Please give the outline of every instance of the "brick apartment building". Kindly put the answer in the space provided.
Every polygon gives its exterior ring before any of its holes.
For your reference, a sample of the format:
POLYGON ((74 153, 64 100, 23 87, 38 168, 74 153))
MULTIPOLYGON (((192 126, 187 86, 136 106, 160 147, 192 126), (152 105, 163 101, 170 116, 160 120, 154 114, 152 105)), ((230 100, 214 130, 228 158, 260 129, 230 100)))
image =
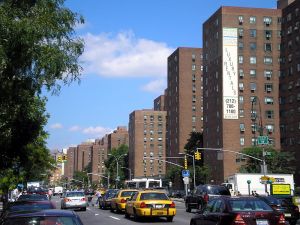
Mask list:
MULTIPOLYGON (((279 59, 280 55, 281 31, 281 9, 248 8, 234 7, 220 7, 203 25, 203 68, 204 124, 204 148, 222 148, 226 150, 239 151, 246 147, 252 146, 257 143, 258 130, 261 124, 264 128, 263 135, 268 135, 270 142, 276 150, 280 148, 279 105, 278 101, 279 93, 279 82, 278 73, 280 69, 279 59)), ((205 162, 212 169, 212 183, 222 183, 227 176, 236 172, 244 159, 228 152, 223 154, 206 150, 204 154, 205 162)))
POLYGON ((150 110, 136 110, 132 112, 129 116, 129 166, 135 178, 142 177, 154 177, 156 178, 165 176, 165 163, 159 160, 159 158, 165 159, 165 145, 166 123, 166 111, 157 111, 148 109, 150 110), (148 157, 148 158, 143 161, 143 157, 148 157))
POLYGON ((168 58, 167 88, 165 92, 165 99, 164 103, 167 114, 167 142, 166 140, 167 157, 179 157, 178 153, 184 152, 184 147, 188 140, 192 131, 199 132, 203 131, 203 121, 202 74, 202 48, 194 48, 180 47, 175 50, 168 58))
POLYGON ((282 33, 281 56, 280 85, 280 111, 281 143, 282 149, 285 151, 289 151, 294 153, 296 160, 296 165, 295 181, 298 186, 300 185, 300 168, 299 164, 300 154, 299 148, 300 144, 300 80, 300 15, 300 1, 278 1, 278 7, 282 9, 282 33))
POLYGON ((77 160, 77 147, 69 147, 67 151, 67 162, 65 164, 65 177, 66 177, 70 179, 73 177, 74 173, 75 169, 76 171, 78 161, 77 160))

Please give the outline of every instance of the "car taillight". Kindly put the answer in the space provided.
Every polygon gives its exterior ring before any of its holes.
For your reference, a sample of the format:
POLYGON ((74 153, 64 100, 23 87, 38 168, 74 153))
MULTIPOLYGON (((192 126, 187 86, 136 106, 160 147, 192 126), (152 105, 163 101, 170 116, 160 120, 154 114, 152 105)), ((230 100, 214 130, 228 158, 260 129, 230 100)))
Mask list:
POLYGON ((140 208, 146 208, 148 206, 144 203, 146 202, 141 202, 140 204, 140 208))
POLYGON ((81 201, 86 201, 86 198, 82 198, 81 201))
POLYGON ((67 198, 65 198, 64 201, 67 202, 71 201, 71 199, 67 198))
POLYGON ((173 201, 170 206, 170 208, 175 208, 175 203, 173 201))
POLYGON ((206 193, 203 197, 204 201, 207 203, 209 200, 209 195, 207 194, 206 193))
POLYGON ((126 203, 126 199, 121 199, 120 203, 121 202, 122 203, 126 203))
POLYGON ((283 214, 281 214, 279 218, 278 224, 285 224, 286 223, 285 218, 283 214))
POLYGON ((242 225, 246 225, 246 224, 241 215, 239 214, 237 214, 233 222, 233 224, 234 224, 237 225, 235 224, 242 225))

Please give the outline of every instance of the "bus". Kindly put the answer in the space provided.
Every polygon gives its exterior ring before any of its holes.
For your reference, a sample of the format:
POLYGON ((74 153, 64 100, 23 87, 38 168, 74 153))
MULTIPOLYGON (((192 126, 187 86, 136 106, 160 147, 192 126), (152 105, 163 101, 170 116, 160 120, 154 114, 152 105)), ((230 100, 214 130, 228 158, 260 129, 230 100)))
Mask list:
POLYGON ((138 179, 134 179, 125 181, 125 184, 127 188, 137 189, 150 188, 162 188, 162 180, 160 179, 144 178, 140 178, 138 179))

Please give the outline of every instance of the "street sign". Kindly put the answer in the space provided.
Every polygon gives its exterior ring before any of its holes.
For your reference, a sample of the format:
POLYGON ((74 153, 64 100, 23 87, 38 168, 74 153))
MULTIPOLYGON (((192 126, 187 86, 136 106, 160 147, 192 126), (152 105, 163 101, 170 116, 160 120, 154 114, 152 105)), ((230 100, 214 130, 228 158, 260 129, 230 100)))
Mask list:
POLYGON ((258 136, 257 139, 259 145, 268 145, 269 143, 268 136, 258 136))
POLYGON ((190 175, 190 171, 188 170, 182 170, 182 177, 189 177, 190 175))
POLYGON ((183 178, 184 184, 188 185, 189 183, 189 178, 187 177, 185 177, 183 178))

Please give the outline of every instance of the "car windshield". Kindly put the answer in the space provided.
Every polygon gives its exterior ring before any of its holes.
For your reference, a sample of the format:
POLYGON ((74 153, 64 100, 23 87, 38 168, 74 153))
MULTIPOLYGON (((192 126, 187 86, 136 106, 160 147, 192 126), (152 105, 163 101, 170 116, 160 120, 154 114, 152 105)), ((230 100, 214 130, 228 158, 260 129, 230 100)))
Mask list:
POLYGON ((50 203, 44 203, 26 202, 28 203, 20 204, 13 204, 9 206, 8 211, 12 212, 23 211, 40 210, 49 209, 53 209, 53 205, 49 202, 50 203))
POLYGON ((85 196, 83 192, 68 192, 67 194, 66 192, 66 197, 84 197, 85 196))
POLYGON ((207 194, 218 195, 230 195, 230 193, 228 189, 226 187, 222 186, 215 187, 213 186, 208 186, 207 189, 207 194))
POLYGON ((273 211, 271 207, 268 204, 261 200, 242 199, 233 199, 228 201, 232 209, 232 211, 273 211))
POLYGON ((11 218, 7 219, 4 223, 4 225, 58 225, 56 224, 63 225, 81 225, 81 224, 76 218, 68 217, 54 217, 50 216, 52 217, 27 217, 17 218, 19 217, 11 218))
POLYGON ((41 200, 42 201, 48 200, 47 196, 45 195, 38 195, 34 194, 36 195, 20 195, 17 200, 18 201, 24 201, 28 200, 37 201, 41 200))
POLYGON ((116 195, 117 191, 118 190, 111 190, 106 192, 106 197, 108 198, 112 198, 116 195))
POLYGON ((169 199, 166 195, 165 193, 157 193, 153 192, 155 193, 142 193, 140 199, 141 200, 169 200, 169 199))
POLYGON ((136 193, 136 191, 124 191, 121 193, 121 197, 129 197, 136 193))

